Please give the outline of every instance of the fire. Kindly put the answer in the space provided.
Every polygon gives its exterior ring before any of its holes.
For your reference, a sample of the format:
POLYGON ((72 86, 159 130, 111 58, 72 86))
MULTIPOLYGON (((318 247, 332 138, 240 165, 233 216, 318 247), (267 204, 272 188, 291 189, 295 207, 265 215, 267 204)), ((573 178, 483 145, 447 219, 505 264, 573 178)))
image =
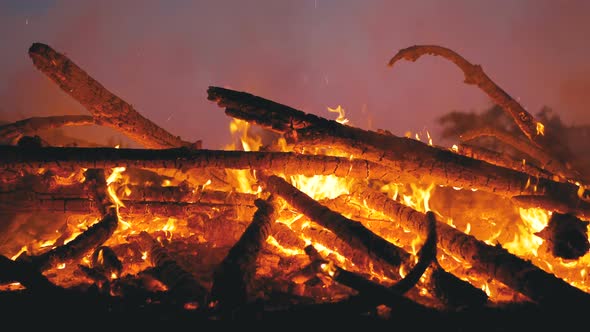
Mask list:
POLYGON ((345 124, 349 123, 349 121, 345 116, 345 110, 340 106, 342 105, 338 105, 335 109, 328 107, 327 108, 328 111, 331 112, 339 114, 338 115, 338 117, 334 120, 338 122, 338 123, 345 124))

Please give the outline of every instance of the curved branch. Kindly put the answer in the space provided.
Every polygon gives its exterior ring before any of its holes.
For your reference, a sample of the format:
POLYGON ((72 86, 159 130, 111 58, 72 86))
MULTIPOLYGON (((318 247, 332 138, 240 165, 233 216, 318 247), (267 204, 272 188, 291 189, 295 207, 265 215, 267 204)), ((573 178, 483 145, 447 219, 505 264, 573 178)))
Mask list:
POLYGON ((24 136, 30 136, 41 130, 52 129, 68 126, 82 126, 95 124, 93 116, 79 115, 64 115, 62 116, 33 117, 0 126, 0 136, 1 138, 10 140, 11 144, 15 144, 18 140, 24 136))
MULTIPOLYGON (((564 145, 558 144, 561 153, 550 148, 555 145, 556 138, 549 133, 545 133, 543 124, 535 120, 530 113, 486 75, 481 66, 472 64, 453 50, 443 47, 435 45, 415 45, 407 48, 402 49, 391 59, 388 64, 391 68, 397 62, 402 59, 414 62, 423 55, 427 54, 437 56, 441 56, 457 65, 463 71, 465 78, 464 83, 469 84, 476 85, 483 91, 498 105, 503 109, 512 117, 519 128, 525 135, 532 142, 539 148, 548 152, 550 157, 556 164, 559 159, 561 164, 563 164, 561 156, 572 157, 572 153, 562 151, 567 148, 564 145)), ((566 177, 572 175, 565 175, 570 172, 563 172, 566 177)))

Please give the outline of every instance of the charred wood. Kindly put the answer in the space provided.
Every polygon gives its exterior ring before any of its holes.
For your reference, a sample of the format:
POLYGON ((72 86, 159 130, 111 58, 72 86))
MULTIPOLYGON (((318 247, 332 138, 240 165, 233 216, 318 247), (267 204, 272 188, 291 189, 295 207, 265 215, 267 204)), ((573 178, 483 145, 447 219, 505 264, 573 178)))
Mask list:
POLYGON ((250 224, 239 239, 230 250, 227 255, 215 270, 213 283, 211 291, 211 297, 217 308, 223 315, 233 315, 235 310, 237 310, 248 302, 251 296, 252 284, 256 270, 256 261, 258 254, 263 246, 273 224, 278 217, 278 208, 275 197, 271 195, 267 200, 257 199, 255 202, 257 209, 250 224))
POLYGON ((154 268, 151 272, 154 276, 168 287, 168 290, 172 297, 183 304, 187 302, 194 302, 198 303, 200 309, 206 308, 208 301, 208 292, 194 276, 176 262, 165 248, 147 232, 141 232, 136 238, 142 249, 148 251, 148 256, 154 268))

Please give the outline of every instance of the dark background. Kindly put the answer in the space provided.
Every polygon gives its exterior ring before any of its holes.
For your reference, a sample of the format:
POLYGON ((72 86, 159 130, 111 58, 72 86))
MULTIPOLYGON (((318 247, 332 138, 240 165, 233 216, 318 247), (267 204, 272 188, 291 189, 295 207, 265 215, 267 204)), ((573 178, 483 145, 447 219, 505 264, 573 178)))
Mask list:
MULTIPOLYGON (((415 63, 403 62, 394 68, 387 67, 387 62, 399 49, 418 44, 435 44, 451 48, 473 63, 480 64, 490 77, 534 114, 544 106, 550 106, 566 125, 585 125, 589 123, 590 92, 590 2, 549 0, 439 1, 264 0, 158 1, 102 1, 0 0, 0 121, 14 121, 33 116, 89 113, 34 68, 26 52, 33 42, 42 42, 65 54, 112 92, 132 104, 142 114, 184 140, 203 140, 203 147, 217 149, 230 142, 229 119, 215 104, 206 100, 206 87, 214 85, 245 91, 315 114, 335 118, 326 108, 342 105, 352 125, 369 129, 386 129, 397 135, 429 131, 437 145, 437 118, 452 110, 481 112, 491 106, 489 98, 475 87, 462 83, 463 75, 453 64, 439 57, 424 56, 415 63)), ((116 137, 116 132, 98 127, 73 129, 69 132, 99 142, 116 137)))

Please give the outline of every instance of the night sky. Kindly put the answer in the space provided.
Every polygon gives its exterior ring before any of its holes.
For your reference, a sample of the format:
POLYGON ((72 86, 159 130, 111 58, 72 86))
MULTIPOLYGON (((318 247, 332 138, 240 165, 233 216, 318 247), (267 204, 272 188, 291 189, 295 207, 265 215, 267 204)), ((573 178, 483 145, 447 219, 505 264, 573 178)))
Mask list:
MULTIPOLYGON (((41 42, 66 55, 112 92, 130 103, 142 114, 169 131, 187 141, 203 140, 203 147, 217 149, 230 142, 229 118, 213 103, 206 99, 207 86, 216 85, 249 92, 318 115, 335 118, 327 109, 342 105, 352 125, 368 129, 386 129, 399 136, 407 132, 430 132, 437 144, 437 118, 452 110, 480 112, 492 106, 489 98, 474 86, 463 84, 463 73, 451 63, 439 57, 425 56, 414 63, 403 62, 391 69, 386 64, 399 49, 418 44, 435 44, 453 49, 474 64, 480 64, 488 75, 533 114, 545 106, 551 107, 567 125, 590 124, 590 1, 508 0, 481 1, 463 0, 378 1, 317 0, 105 1, 0 0, 0 120, 14 121, 34 116, 88 113, 33 66, 27 52, 32 43, 41 42)), ((73 131, 100 142, 115 134, 100 127, 73 131)))

